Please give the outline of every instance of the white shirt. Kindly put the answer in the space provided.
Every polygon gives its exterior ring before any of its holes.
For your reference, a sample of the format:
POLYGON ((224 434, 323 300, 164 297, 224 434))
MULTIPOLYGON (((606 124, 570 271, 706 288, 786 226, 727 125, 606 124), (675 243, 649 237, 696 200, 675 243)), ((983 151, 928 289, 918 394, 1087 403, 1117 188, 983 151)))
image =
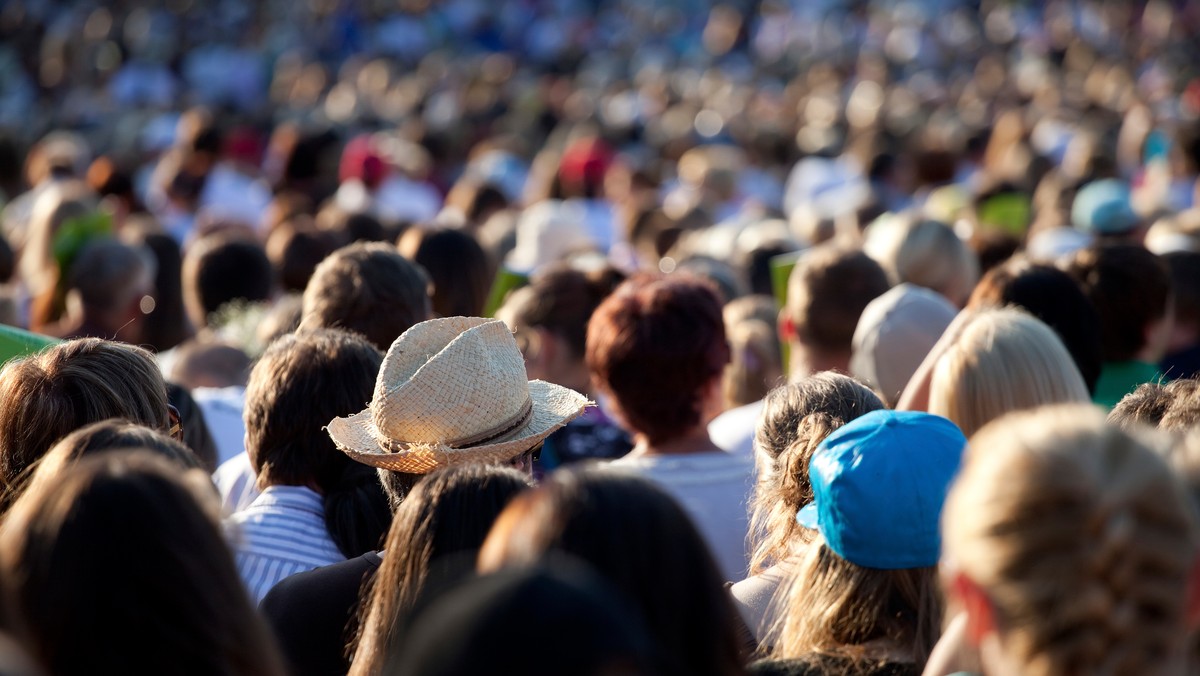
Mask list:
POLYGON ((749 553, 747 540, 749 519, 749 498, 752 486, 753 464, 750 457, 722 452, 708 452, 691 454, 631 457, 627 456, 608 463, 611 469, 639 475, 655 483, 678 501, 691 518, 706 541, 725 579, 732 581, 744 579, 748 568, 749 553))
POLYGON ((721 413, 708 424, 708 432, 713 443, 720 448, 731 453, 753 458, 754 452, 753 441, 759 418, 764 406, 763 399, 721 413))
POLYGON ((330 537, 324 522, 323 502, 321 496, 309 488, 297 486, 270 486, 246 509, 228 518, 225 523, 239 573, 256 605, 276 583, 292 575, 345 560, 344 556, 330 537))
POLYGON ((218 466, 238 455, 244 453, 245 428, 243 418, 245 403, 245 388, 239 385, 222 388, 199 387, 192 390, 192 396, 201 410, 217 450, 218 466))
POLYGON ((250 506, 260 494, 257 488, 257 476, 249 460, 247 453, 244 451, 219 465, 212 478, 220 496, 223 512, 230 515, 237 513, 250 506))

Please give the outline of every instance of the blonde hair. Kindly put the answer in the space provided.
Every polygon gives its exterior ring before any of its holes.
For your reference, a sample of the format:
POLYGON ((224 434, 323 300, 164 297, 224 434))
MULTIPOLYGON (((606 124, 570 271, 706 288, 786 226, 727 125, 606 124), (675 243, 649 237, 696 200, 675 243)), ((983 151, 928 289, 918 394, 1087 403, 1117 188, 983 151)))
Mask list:
POLYGON ((865 568, 843 559, 829 548, 823 537, 818 536, 807 549, 796 568, 789 573, 772 602, 778 619, 768 632, 764 645, 771 645, 771 658, 783 659, 832 657, 850 661, 852 666, 843 669, 847 673, 867 672, 873 663, 879 661, 925 663, 940 634, 943 605, 935 566, 893 570, 865 568))
POLYGON ((932 220, 914 220, 904 216, 872 226, 863 249, 882 266, 893 285, 907 282, 930 289, 944 296, 958 307, 962 307, 979 278, 979 265, 976 255, 948 225, 932 220))
POLYGON ((770 565, 784 561, 798 553, 798 547, 812 539, 813 532, 796 523, 796 514, 801 507, 814 499, 808 476, 808 465, 819 444, 835 430, 866 413, 886 407, 874 392, 850 377, 832 372, 822 372, 797 382, 776 388, 766 396, 755 434, 757 481, 752 502, 751 530, 755 540, 750 566, 751 575, 757 574, 770 565))
POLYGON ((958 338, 937 363, 930 383, 929 412, 953 420, 968 438, 986 423, 1008 412, 1057 403, 1088 402, 1090 398, 1081 374, 1057 334, 1040 320, 1015 308, 993 308, 979 311, 966 321, 958 338))
POLYGON ((1166 671, 1166 665, 1180 655, 1185 639, 1186 588, 1196 549, 1194 524, 1183 486, 1146 440, 1105 424, 1103 414, 1089 406, 1061 406, 1009 416, 984 428, 973 438, 962 473, 952 488, 943 513, 944 560, 980 587, 989 599, 1006 654, 1020 664, 1022 674, 1147 674, 1166 671))
POLYGON ((771 388, 783 379, 783 368, 776 326, 777 309, 774 301, 768 296, 744 296, 726 304, 723 310, 723 319, 730 348, 731 359, 724 372, 722 386, 726 407, 733 408, 761 400, 771 388))

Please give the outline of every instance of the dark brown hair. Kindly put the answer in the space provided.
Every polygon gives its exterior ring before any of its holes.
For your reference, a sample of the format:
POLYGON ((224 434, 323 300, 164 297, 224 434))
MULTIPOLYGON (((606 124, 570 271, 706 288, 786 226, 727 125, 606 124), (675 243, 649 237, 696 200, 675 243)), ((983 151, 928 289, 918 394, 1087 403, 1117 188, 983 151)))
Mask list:
POLYGON ((182 270, 184 299, 189 317, 197 327, 206 326, 210 315, 227 303, 237 300, 255 302, 268 300, 272 294, 274 273, 269 260, 262 246, 256 242, 219 234, 215 234, 203 238, 191 245, 184 258, 182 270))
POLYGON ((847 248, 840 244, 830 243, 817 246, 802 255, 789 277, 787 299, 784 311, 794 324, 799 340, 803 343, 822 350, 847 353, 851 350, 852 338, 863 310, 871 301, 888 290, 889 284, 886 274, 877 263, 859 250, 847 248))
POLYGON ((528 285, 513 292, 505 302, 504 312, 511 316, 512 328, 519 334, 529 328, 543 329, 563 339, 572 352, 573 358, 583 360, 586 348, 588 323, 596 308, 624 279, 623 274, 608 266, 592 271, 582 271, 564 263, 547 265, 535 274, 528 285))
POLYGON ((1079 282, 1095 306, 1100 318, 1103 357, 1107 361, 1132 360, 1145 346, 1146 328, 1166 314, 1171 288, 1171 279, 1167 266, 1159 257, 1138 245, 1105 243, 1080 250, 1066 267, 1066 271, 1079 282))
POLYGON ((464 231, 444 228, 434 229, 412 226, 398 239, 398 248, 401 254, 422 267, 432 280, 432 310, 439 316, 479 316, 483 311, 494 278, 494 266, 482 248, 472 236, 464 231))
POLYGON ((613 396, 623 420, 652 443, 658 443, 685 433, 701 422, 701 399, 707 386, 721 376, 729 358, 720 303, 711 287, 703 281, 688 277, 665 278, 641 277, 626 281, 596 309, 588 325, 586 360, 598 389, 613 396))
POLYGON ((1144 425, 1170 432, 1186 432, 1192 430, 1200 421, 1200 381, 1191 378, 1178 380, 1165 384, 1155 382, 1143 384, 1123 398, 1108 415, 1107 421, 1126 431, 1138 425, 1144 425))

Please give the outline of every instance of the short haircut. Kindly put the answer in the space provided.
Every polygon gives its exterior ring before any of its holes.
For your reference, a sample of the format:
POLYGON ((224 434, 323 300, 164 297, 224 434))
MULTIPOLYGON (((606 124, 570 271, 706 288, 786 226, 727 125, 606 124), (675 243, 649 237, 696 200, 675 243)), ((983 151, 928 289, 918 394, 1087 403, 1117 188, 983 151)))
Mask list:
POLYGON ((826 243, 803 253, 788 279, 788 293, 784 313, 793 322, 799 342, 827 352, 850 353, 853 335, 863 310, 871 301, 888 290, 890 286, 886 275, 881 267, 863 252, 837 243, 826 243))
POLYGON ((572 352, 572 357, 582 359, 585 354, 588 322, 597 307, 624 279, 621 273, 610 267, 585 272, 565 264, 551 264, 540 269, 532 278, 529 285, 516 290, 509 295, 497 316, 503 318, 520 338, 522 332, 531 329, 542 329, 562 339, 572 352))
POLYGON ((721 306, 714 291, 707 283, 695 278, 667 278, 643 277, 625 282, 597 308, 588 325, 586 362, 599 388, 614 397, 622 418, 635 431, 645 435, 652 443, 664 441, 684 433, 701 422, 701 399, 707 386, 720 377, 729 359, 721 306))
POLYGON ((40 353, 7 363, 0 374, 0 488, 12 490, 21 482, 27 470, 50 449, 53 444, 71 432, 90 423, 112 418, 121 418, 162 431, 170 427, 166 389, 161 375, 150 353, 135 346, 92 338, 81 338, 53 346, 40 353))
POLYGON ((399 251, 426 271, 432 281, 432 309, 439 316, 477 316, 482 314, 493 280, 493 264, 475 238, 464 231, 446 228, 430 229, 412 226, 398 240, 399 251))
POLYGON ((263 247, 256 242, 224 236, 215 235, 200 239, 189 248, 183 262, 184 298, 190 319, 199 327, 207 326, 208 317, 230 301, 241 300, 252 302, 265 301, 271 297, 274 273, 263 247))
POLYGON ((1122 361, 1134 359, 1145 346, 1147 328, 1166 314, 1171 288, 1170 272, 1163 260, 1139 245, 1103 243, 1078 251, 1066 266, 1066 270, 1081 284, 1100 316, 1103 356, 1106 361, 1122 361))
POLYGON ((979 262, 975 253, 961 240, 950 226, 930 219, 884 225, 876 242, 869 236, 866 248, 886 272, 893 284, 907 282, 936 291, 958 306, 963 304, 979 277, 979 262), (887 229, 889 225, 894 231, 887 229))
POLYGON ((1190 378, 1173 381, 1165 385, 1155 382, 1142 384, 1135 390, 1124 397, 1108 415, 1108 422, 1126 430, 1142 425, 1160 429, 1167 432, 1187 432, 1195 428, 1200 421, 1200 380, 1190 378))
POLYGON ((85 308, 100 310, 114 310, 126 307, 137 299, 140 294, 155 281, 156 263, 153 255, 147 248, 131 246, 112 239, 102 239, 86 245, 71 268, 68 279, 69 287, 78 293, 85 308))
POLYGON ((334 237, 328 233, 286 222, 275 229, 268 238, 266 245, 266 252, 276 270, 282 292, 287 293, 302 293, 320 262, 335 249, 334 237))
POLYGON ((393 246, 381 243, 357 243, 338 249, 319 265, 304 292, 301 329, 326 328, 340 328, 361 334, 381 350, 387 350, 398 336, 412 326, 429 318, 431 313, 428 276, 420 267, 401 256, 393 246))
POLYGON ((336 448, 331 438, 321 429, 333 418, 359 412, 370 399, 382 358, 381 353, 362 337, 339 330, 317 329, 284 336, 270 345, 252 370, 247 387, 244 419, 246 430, 246 449, 261 486, 316 484, 324 491, 337 482, 346 466, 353 462, 336 448))

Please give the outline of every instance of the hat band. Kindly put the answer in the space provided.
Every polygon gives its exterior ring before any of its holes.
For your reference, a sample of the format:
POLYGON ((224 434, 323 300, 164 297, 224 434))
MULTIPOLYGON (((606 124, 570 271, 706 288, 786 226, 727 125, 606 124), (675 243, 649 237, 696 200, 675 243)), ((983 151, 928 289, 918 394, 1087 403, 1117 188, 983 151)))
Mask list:
MULTIPOLYGON (((485 444, 501 437, 526 425, 533 416, 533 402, 527 395, 525 402, 517 414, 497 426, 471 436, 440 442, 441 445, 454 449, 460 449, 485 444)), ((379 440, 381 446, 390 451, 405 451, 414 446, 430 445, 426 442, 398 441, 384 438, 379 440)))

